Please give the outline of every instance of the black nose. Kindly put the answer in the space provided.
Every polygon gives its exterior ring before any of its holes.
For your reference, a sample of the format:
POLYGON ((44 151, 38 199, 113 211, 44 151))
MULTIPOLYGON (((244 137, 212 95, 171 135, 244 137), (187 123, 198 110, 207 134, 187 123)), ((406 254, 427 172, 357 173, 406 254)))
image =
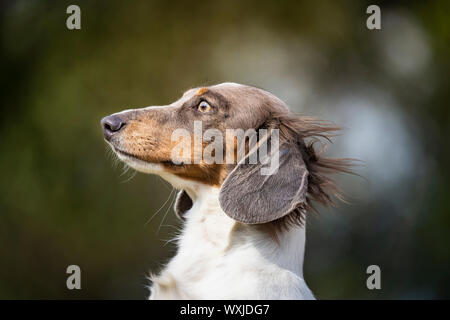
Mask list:
POLYGON ((115 115, 105 116, 101 121, 101 123, 103 130, 104 137, 108 140, 112 137, 113 134, 119 131, 124 127, 125 123, 119 116, 115 115))

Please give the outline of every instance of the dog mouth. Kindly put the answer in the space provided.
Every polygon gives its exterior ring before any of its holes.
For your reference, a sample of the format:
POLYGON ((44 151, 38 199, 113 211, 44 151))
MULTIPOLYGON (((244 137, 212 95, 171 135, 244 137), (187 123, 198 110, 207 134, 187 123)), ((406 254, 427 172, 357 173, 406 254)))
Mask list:
POLYGON ((151 166, 158 165, 157 163, 152 163, 145 160, 144 160, 138 156, 124 150, 118 148, 114 146, 112 146, 113 152, 117 155, 120 160, 130 167, 138 171, 144 172, 147 173, 153 173, 152 169, 151 171, 151 166))
POLYGON ((127 160, 135 161, 138 160, 136 161, 148 162, 136 155, 118 147, 113 143, 106 141, 107 143, 111 148, 115 154, 119 156, 119 159, 125 162, 127 162, 127 160))
POLYGON ((119 157, 122 157, 122 161, 127 161, 127 160, 143 162, 149 164, 160 164, 173 167, 183 167, 184 165, 183 163, 177 164, 175 163, 171 160, 163 160, 156 162, 152 162, 145 160, 140 157, 122 149, 112 146, 115 153, 119 155, 119 157))
POLYGON ((141 159, 135 155, 121 149, 114 147, 113 148, 114 152, 118 154, 119 155, 135 159, 143 161, 145 161, 141 159))

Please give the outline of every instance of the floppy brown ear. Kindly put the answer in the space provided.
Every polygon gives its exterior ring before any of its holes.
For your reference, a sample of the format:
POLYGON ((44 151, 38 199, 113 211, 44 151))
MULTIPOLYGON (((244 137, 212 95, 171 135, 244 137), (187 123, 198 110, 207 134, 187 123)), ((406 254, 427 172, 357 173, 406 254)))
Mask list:
POLYGON ((193 204, 193 202, 185 190, 182 190, 178 192, 175 202, 174 207, 175 212, 178 218, 182 219, 180 220, 185 220, 184 217, 185 212, 192 208, 193 204))
MULTIPOLYGON (((221 187, 219 198, 221 207, 228 216, 237 221, 248 224, 258 224, 270 222, 282 218, 306 203, 306 195, 308 187, 308 171, 302 157, 300 149, 297 144, 291 143, 280 146, 278 170, 274 174, 266 175, 261 175, 261 168, 268 165, 261 164, 259 160, 257 164, 247 164, 244 158, 233 170, 227 177, 221 187)), ((273 160, 272 157, 277 156, 276 153, 271 153, 269 162, 273 160)))

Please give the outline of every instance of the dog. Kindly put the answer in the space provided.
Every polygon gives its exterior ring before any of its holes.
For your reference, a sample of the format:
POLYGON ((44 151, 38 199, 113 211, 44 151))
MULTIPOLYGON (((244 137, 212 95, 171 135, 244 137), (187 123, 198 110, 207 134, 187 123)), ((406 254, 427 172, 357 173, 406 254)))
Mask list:
POLYGON ((343 172, 351 173, 349 159, 325 158, 315 150, 314 143, 318 141, 329 142, 339 129, 328 122, 293 114, 283 101, 263 89, 234 83, 224 83, 216 85, 190 89, 178 100, 167 106, 156 106, 123 111, 106 117, 101 120, 104 137, 120 160, 137 171, 159 175, 179 190, 173 209, 183 222, 183 229, 177 239, 178 251, 158 275, 151 275, 150 299, 316 299, 303 278, 303 265, 305 245, 305 215, 314 210, 313 202, 328 205, 342 199, 340 190, 328 175, 343 172), (209 147, 203 140, 192 149, 193 142, 189 139, 173 140, 173 132, 181 130, 190 137, 194 136, 196 123, 201 123, 201 135, 211 129, 226 136, 227 130, 265 130, 266 134, 255 138, 256 144, 251 145, 248 138, 239 148, 234 138, 215 139, 236 161, 232 163, 210 162, 197 156, 209 147), (260 151, 263 139, 271 145, 265 162, 249 163, 249 156, 260 151), (278 166, 272 174, 262 174, 262 168, 275 159, 278 166), (189 151, 174 155, 173 149, 180 149, 180 144, 189 151), (272 144, 276 139, 267 133, 277 132, 278 144, 272 144), (244 156, 238 161, 237 154, 240 149, 244 156))

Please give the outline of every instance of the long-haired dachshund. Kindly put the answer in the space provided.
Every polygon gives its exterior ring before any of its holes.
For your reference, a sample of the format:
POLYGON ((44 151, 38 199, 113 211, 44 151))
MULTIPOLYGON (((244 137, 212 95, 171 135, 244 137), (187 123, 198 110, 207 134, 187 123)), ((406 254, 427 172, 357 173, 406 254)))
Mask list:
POLYGON ((303 278, 303 265, 305 242, 305 215, 313 209, 313 203, 332 204, 334 198, 341 199, 338 187, 327 175, 338 172, 350 172, 350 160, 321 157, 314 149, 313 142, 322 139, 328 140, 339 129, 323 121, 292 114, 283 101, 262 89, 233 83, 225 83, 188 90, 180 99, 170 105, 128 110, 105 117, 101 122, 105 139, 120 159, 129 166, 139 171, 159 175, 179 190, 175 205, 175 212, 185 222, 178 240, 178 252, 161 272, 151 277, 152 282, 150 299, 315 299, 303 278), (257 137, 254 146, 246 139, 242 149, 245 157, 237 159, 239 145, 234 138, 230 139, 228 134, 231 129, 236 130, 264 132, 264 138, 257 137), (222 135, 225 139, 214 139, 216 149, 212 151, 210 141, 202 141, 195 146, 196 129, 203 137, 208 130, 222 135), (258 152, 265 138, 266 144, 265 161, 245 161, 258 152), (203 155, 218 156, 223 151, 235 161, 209 161, 203 155), (274 163, 278 166, 270 174, 264 174, 262 169, 274 163), (186 136, 178 135, 174 140, 174 132, 184 132, 186 136))

